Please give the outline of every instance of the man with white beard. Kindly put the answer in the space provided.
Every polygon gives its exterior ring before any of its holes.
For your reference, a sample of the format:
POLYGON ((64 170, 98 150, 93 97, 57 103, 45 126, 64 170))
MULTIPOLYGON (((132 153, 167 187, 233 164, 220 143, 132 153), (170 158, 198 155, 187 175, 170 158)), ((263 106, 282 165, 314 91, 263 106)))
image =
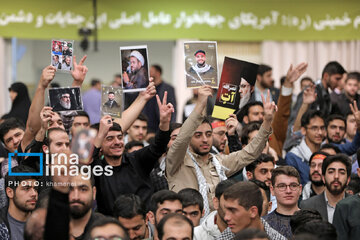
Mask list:
POLYGON ((242 78, 241 77, 241 81, 239 86, 240 100, 239 109, 243 108, 248 102, 250 99, 251 95, 254 91, 254 86, 249 84, 249 83, 246 79, 242 78))
POLYGON ((67 110, 71 109, 71 98, 70 93, 63 93, 59 95, 60 97, 59 102, 54 106, 53 111, 69 111, 67 110))

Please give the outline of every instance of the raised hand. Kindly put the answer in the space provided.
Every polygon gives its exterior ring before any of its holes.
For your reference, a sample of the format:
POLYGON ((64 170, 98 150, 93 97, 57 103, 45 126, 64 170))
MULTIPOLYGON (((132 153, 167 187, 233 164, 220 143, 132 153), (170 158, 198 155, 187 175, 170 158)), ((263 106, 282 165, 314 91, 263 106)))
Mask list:
POLYGON ((162 101, 161 103, 160 98, 157 94, 156 96, 157 102, 159 109, 160 121, 159 128, 163 131, 167 131, 169 130, 169 126, 171 119, 171 115, 174 111, 174 108, 172 104, 171 103, 167 103, 167 91, 165 91, 164 96, 162 101))
POLYGON ((149 100, 156 95, 156 90, 155 85, 153 81, 153 79, 151 76, 149 80, 149 85, 147 87, 145 91, 140 92, 140 94, 139 95, 147 101, 149 100))
POLYGON ((108 133, 110 128, 113 126, 113 122, 111 117, 110 115, 106 115, 102 117, 99 123, 99 130, 94 140, 94 143, 95 147, 100 148, 102 144, 103 140, 104 140, 108 133))
POLYGON ((270 90, 268 90, 267 93, 266 102, 265 99, 262 93, 261 95, 264 108, 264 122, 265 122, 271 125, 273 119, 276 111, 277 111, 277 107, 274 102, 270 102, 270 90))
POLYGON ((203 110, 204 110, 207 105, 207 101, 209 96, 212 96, 213 92, 211 87, 207 85, 203 85, 199 88, 198 93, 198 97, 196 105, 194 111, 195 111, 200 114, 201 114, 203 110))
POLYGON ((77 86, 81 87, 81 86, 85 79, 86 73, 88 72, 88 68, 84 65, 83 65, 87 57, 87 55, 83 56, 83 57, 77 65, 76 58, 76 57, 74 54, 73 58, 73 62, 74 70, 71 70, 71 74, 74 80, 72 86, 77 86))
POLYGON ((226 119, 225 123, 228 135, 231 136, 233 136, 235 133, 236 129, 238 125, 239 124, 240 124, 235 114, 230 114, 228 119, 226 119))
POLYGON ((56 71, 56 67, 50 65, 50 66, 45 67, 42 72, 39 84, 39 86, 43 88, 44 89, 46 89, 51 81, 54 79, 56 71))
POLYGON ((312 86, 305 89, 303 93, 303 103, 306 104, 311 104, 315 101, 317 96, 316 89, 315 85, 312 85, 312 86))
POLYGON ((52 107, 45 106, 41 111, 40 113, 41 123, 41 128, 45 130, 48 130, 49 126, 49 123, 52 118, 55 114, 52 110, 52 107))
POLYGON ((308 64, 304 62, 299 64, 294 68, 292 64, 290 66, 288 70, 284 84, 285 87, 291 88, 293 87, 293 83, 306 71, 308 64))
POLYGON ((350 106, 350 108, 355 118, 358 130, 359 128, 360 130, 360 112, 357 106, 357 102, 354 100, 353 104, 349 104, 350 106))

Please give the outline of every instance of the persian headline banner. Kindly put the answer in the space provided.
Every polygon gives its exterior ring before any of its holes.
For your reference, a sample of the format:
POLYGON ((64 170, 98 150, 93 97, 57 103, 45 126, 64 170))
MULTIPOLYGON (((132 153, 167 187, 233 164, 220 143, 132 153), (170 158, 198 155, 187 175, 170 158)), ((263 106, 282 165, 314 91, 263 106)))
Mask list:
MULTIPOLYGON (((296 0, 228 0, 224 1, 214 0, 190 0, 173 1, 165 0, 139 0, 129 1, 97 0, 97 19, 99 40, 172 40, 181 38, 207 40, 248 41, 277 40, 288 40, 292 41, 305 40, 347 40, 360 39, 360 4, 358 0, 296 0)), ((62 0, 58 2, 39 0, 17 0, 7 1, 1 0, 0 17, 0 36, 36 39, 50 39, 54 38, 79 39, 78 29, 82 27, 93 28, 93 0, 62 0)))

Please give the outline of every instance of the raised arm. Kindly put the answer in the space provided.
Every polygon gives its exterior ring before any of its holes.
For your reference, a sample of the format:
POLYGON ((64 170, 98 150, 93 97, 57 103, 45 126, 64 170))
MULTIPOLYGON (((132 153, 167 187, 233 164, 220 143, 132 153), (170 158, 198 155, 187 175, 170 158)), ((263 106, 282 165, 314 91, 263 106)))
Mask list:
POLYGON ((303 99, 302 104, 298 112, 293 128, 293 132, 299 131, 301 127, 301 119, 303 114, 307 111, 309 107, 316 99, 317 94, 316 92, 315 85, 312 85, 314 86, 308 88, 303 91, 303 99))
POLYGON ((34 138, 36 134, 39 130, 41 126, 40 112, 44 106, 44 101, 45 91, 49 84, 55 77, 56 68, 53 66, 48 66, 43 69, 41 77, 29 110, 29 113, 25 132, 21 143, 21 147, 23 151, 31 142, 34 138))
POLYGON ((208 97, 212 95, 212 89, 208 86, 201 86, 199 89, 198 98, 194 110, 186 120, 182 126, 179 133, 171 147, 168 152, 166 159, 166 176, 172 176, 177 172, 184 160, 185 155, 190 141, 196 129, 200 125, 204 118, 204 112, 206 109, 207 101, 208 97))
POLYGON ((131 105, 122 113, 122 118, 113 120, 118 123, 121 126, 124 133, 128 130, 133 123, 141 112, 146 104, 148 100, 155 96, 156 92, 155 86, 153 81, 151 77, 149 83, 149 84, 145 91, 139 93, 139 95, 131 105))

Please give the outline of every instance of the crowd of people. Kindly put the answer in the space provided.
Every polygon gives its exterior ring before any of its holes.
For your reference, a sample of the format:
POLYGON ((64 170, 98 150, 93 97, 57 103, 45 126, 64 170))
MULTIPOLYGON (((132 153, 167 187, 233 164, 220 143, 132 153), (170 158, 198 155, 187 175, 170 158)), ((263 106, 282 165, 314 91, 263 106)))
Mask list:
MULTIPOLYGON (((125 94, 125 109, 119 119, 100 115, 101 80, 91 80, 91 89, 83 95, 84 111, 57 112, 45 104, 45 94, 56 76, 56 66, 44 67, 34 97, 30 102, 25 84, 15 82, 9 89, 13 105, 10 112, 2 117, 0 127, 0 155, 1 159, 0 188, 0 239, 38 239, 108 239, 201 240, 224 239, 315 240, 360 239, 360 97, 359 92, 360 72, 348 72, 337 62, 330 62, 324 67, 320 81, 315 82, 309 77, 300 78, 307 68, 306 62, 290 67, 277 90, 272 84, 272 67, 260 64, 253 93, 247 104, 223 121, 209 116, 214 89, 205 85, 200 87, 184 112, 185 120, 181 123, 175 122, 176 101, 173 87, 163 81, 159 64, 150 68, 151 77, 146 90, 136 94, 125 94), (88 147, 88 160, 74 163, 65 161, 75 153, 73 141, 80 139, 79 146, 88 147), (90 144, 75 136, 84 131, 95 131, 90 144), (294 85, 300 81, 302 91, 297 97, 293 96, 294 85), (82 169, 75 174, 68 174, 75 169, 82 169), (59 170, 49 174, 48 168, 59 170), (43 162, 36 153, 41 153, 43 162)), ((74 55, 74 67, 71 73, 73 80, 72 87, 82 87, 88 70, 84 63, 86 56, 77 63, 74 55)), ((113 86, 121 85, 121 76, 117 75, 113 86)))

